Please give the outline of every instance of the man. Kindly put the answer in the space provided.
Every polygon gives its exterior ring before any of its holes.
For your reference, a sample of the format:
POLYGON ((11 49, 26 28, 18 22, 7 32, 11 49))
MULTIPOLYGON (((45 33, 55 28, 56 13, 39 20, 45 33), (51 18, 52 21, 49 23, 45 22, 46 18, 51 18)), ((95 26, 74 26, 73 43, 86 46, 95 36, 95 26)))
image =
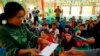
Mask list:
POLYGON ((32 12, 34 19, 35 24, 36 22, 37 20, 38 22, 38 15, 40 11, 38 10, 37 10, 36 6, 32 12))
POLYGON ((90 35, 94 37, 94 39, 92 38, 87 39, 87 42, 90 43, 94 43, 94 48, 98 48, 98 49, 86 50, 88 51, 84 50, 78 51, 79 50, 74 50, 74 49, 64 52, 63 53, 67 55, 76 56, 100 56, 100 47, 99 43, 100 39, 100 20, 95 27, 89 30, 88 30, 86 34, 88 33, 87 37, 89 35, 90 37, 90 35))
POLYGON ((59 7, 58 5, 54 12, 56 13, 56 19, 59 23, 60 19, 60 13, 62 12, 60 8, 59 7))

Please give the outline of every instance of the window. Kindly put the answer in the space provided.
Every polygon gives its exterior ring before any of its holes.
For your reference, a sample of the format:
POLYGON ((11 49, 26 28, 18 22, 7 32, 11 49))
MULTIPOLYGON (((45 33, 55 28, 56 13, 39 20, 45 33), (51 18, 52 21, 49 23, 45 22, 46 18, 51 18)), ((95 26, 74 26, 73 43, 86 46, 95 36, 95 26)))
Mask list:
POLYGON ((75 15, 76 16, 80 15, 80 6, 72 6, 71 11, 71 15, 75 15))
POLYGON ((92 8, 94 7, 90 6, 83 6, 82 13, 82 15, 92 15, 92 8))

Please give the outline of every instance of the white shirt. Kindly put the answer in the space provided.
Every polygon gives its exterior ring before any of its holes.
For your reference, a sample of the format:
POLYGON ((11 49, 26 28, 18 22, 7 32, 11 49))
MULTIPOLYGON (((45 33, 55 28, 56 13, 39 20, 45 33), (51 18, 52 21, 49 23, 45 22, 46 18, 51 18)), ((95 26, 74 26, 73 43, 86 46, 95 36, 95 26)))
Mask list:
MULTIPOLYGON (((57 37, 58 33, 59 35, 59 30, 57 29, 54 31, 55 35, 54 37, 57 37)), ((53 31, 52 27, 49 31, 49 32, 53 31)))

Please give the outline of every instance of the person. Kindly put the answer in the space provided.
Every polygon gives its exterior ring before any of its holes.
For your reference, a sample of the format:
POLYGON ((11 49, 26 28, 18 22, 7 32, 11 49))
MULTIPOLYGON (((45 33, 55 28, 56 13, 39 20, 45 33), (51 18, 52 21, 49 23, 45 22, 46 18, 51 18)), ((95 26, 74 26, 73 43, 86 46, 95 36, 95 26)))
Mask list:
POLYGON ((53 24, 52 23, 52 20, 50 15, 48 14, 50 13, 47 13, 46 20, 47 20, 49 25, 53 24))
POLYGON ((81 16, 78 17, 80 18, 76 21, 82 23, 83 23, 83 20, 81 16))
POLYGON ((26 18, 23 23, 26 25, 28 29, 30 29, 32 24, 32 22, 30 18, 26 18))
POLYGON ((86 35, 85 37, 84 34, 82 36, 81 31, 83 33, 84 30, 85 32, 85 26, 86 25, 82 24, 80 25, 79 26, 79 31, 78 29, 75 33, 76 38, 78 36, 84 37, 85 39, 86 35))
POLYGON ((55 42, 56 39, 54 37, 55 34, 54 31, 50 31, 52 32, 49 32, 49 36, 52 37, 54 44, 56 41, 55 42))
POLYGON ((79 22, 77 22, 77 25, 74 29, 74 34, 79 30, 79 26, 83 23, 79 22))
POLYGON ((4 19, 8 22, 6 24, 1 27, 3 28, 0 28, 0 46, 6 49, 6 55, 9 56, 27 56, 34 55, 38 55, 39 51, 38 50, 34 48, 30 48, 30 43, 32 39, 32 42, 39 43, 43 43, 47 44, 48 43, 44 40, 40 38, 38 38, 35 36, 34 35, 34 34, 30 32, 24 24, 22 24, 22 22, 24 19, 25 11, 23 7, 21 6, 22 5, 16 2, 9 2, 5 5, 4 10, 4 12, 0 18, 0 19, 4 19), (13 8, 10 8, 11 7, 13 8))
POLYGON ((72 15, 72 18, 70 18, 71 25, 73 29, 76 27, 77 23, 75 20, 76 20, 74 15, 73 17, 72 15))
POLYGON ((73 39, 71 34, 69 30, 68 31, 64 31, 65 35, 64 33, 65 37, 63 37, 61 42, 60 46, 64 47, 64 50, 67 51, 71 49, 75 46, 76 46, 76 41, 73 39))
POLYGON ((94 27, 97 23, 97 20, 94 20, 93 23, 94 27))
POLYGON ((65 28, 66 24, 66 17, 62 18, 62 19, 60 23, 60 26, 63 30, 65 28))
POLYGON ((91 23, 93 21, 93 17, 90 17, 89 19, 89 23, 91 23))
POLYGON ((56 42, 58 42, 58 38, 60 33, 59 32, 59 31, 56 27, 56 23, 54 23, 53 22, 52 27, 49 31, 49 32, 54 31, 55 34, 54 37, 56 40, 56 42))
POLYGON ((38 22, 38 15, 40 11, 36 9, 38 8, 34 7, 34 10, 32 12, 34 19, 35 24, 36 22, 37 20, 38 22))
POLYGON ((37 22, 35 23, 33 23, 30 30, 35 34, 33 35, 39 36, 40 34, 41 29, 42 31, 42 25, 41 25, 37 22))
MULTIPOLYGON (((30 27, 30 31, 32 31, 35 36, 39 37, 42 27, 42 26, 38 24, 38 22, 34 23, 33 22, 31 29, 30 27)), ((32 42, 30 44, 32 48, 39 46, 38 45, 32 42)))
POLYGON ((71 22, 67 22, 66 26, 64 27, 68 29, 69 29, 72 34, 73 34, 73 29, 71 25, 71 22))
POLYGON ((59 23, 60 21, 60 13, 62 12, 60 8, 59 7, 58 5, 57 7, 54 11, 56 14, 56 19, 59 23))
MULTIPOLYGON (((49 33, 48 30, 45 29, 41 31, 39 39, 40 38, 42 38, 51 43, 54 43, 53 39, 50 35, 49 37, 49 33)), ((48 45, 45 44, 40 44, 40 50, 42 50, 48 45)))
MULTIPOLYGON (((100 46, 98 45, 100 40, 99 38, 100 36, 100 25, 99 27, 100 23, 99 21, 92 29, 86 31, 86 35, 88 32, 88 36, 93 36, 95 38, 93 39, 94 38, 87 39, 88 43, 94 43, 94 48, 96 49, 93 49, 86 51, 85 50, 81 51, 74 50, 66 51, 67 54, 66 55, 79 56, 100 56, 100 46)), ((65 52, 64 51, 64 53, 65 53, 65 52)))
POLYGON ((88 30, 89 22, 89 20, 86 20, 84 24, 85 24, 85 29, 88 30))
POLYGON ((99 39, 100 35, 100 22, 98 22, 92 29, 88 30, 86 30, 80 33, 87 37, 93 37, 88 39, 87 38, 87 42, 90 44, 95 44, 93 45, 95 49, 96 48, 100 48, 100 45, 98 45, 100 41, 100 37, 99 39))
POLYGON ((100 16, 98 16, 97 19, 97 23, 100 22, 100 16))

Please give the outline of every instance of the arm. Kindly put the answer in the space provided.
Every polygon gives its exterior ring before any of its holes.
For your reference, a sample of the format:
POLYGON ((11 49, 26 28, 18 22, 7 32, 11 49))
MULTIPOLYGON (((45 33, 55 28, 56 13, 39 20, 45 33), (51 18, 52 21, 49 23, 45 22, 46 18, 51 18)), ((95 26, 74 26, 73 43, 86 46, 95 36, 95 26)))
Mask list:
POLYGON ((93 50, 84 51, 86 56, 100 56, 100 49, 91 49, 93 50))
POLYGON ((96 24, 92 29, 84 31, 85 32, 82 32, 80 33, 85 35, 83 36, 92 37, 96 34, 97 34, 97 33, 100 29, 100 22, 96 24))
POLYGON ((72 49, 68 51, 66 51, 66 55, 79 56, 100 56, 100 49, 95 49, 84 51, 86 50, 78 50, 72 49))
POLYGON ((0 46, 6 49, 7 52, 7 56, 19 56, 31 54, 33 55, 37 55, 38 54, 38 50, 34 49, 21 49, 20 46, 16 45, 15 46, 15 42, 13 42, 13 40, 9 34, 8 32, 1 30, 0 31, 0 46))
POLYGON ((0 31, 0 46, 6 49, 7 55, 8 56, 16 56, 17 55, 17 51, 20 50, 14 45, 15 44, 11 41, 10 36, 7 32, 2 29, 0 31))
POLYGON ((28 37, 29 41, 30 41, 35 44, 50 44, 47 40, 40 38, 39 37, 39 36, 34 35, 32 32, 27 29, 28 36, 29 38, 28 37))

